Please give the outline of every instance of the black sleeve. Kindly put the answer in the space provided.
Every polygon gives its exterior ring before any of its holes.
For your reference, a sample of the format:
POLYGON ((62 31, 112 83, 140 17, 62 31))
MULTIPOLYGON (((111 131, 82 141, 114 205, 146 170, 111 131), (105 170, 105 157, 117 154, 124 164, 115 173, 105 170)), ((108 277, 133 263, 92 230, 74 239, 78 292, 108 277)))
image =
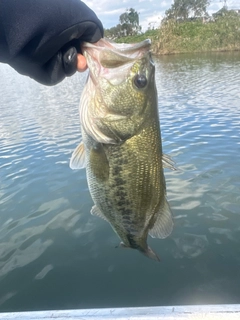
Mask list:
POLYGON ((8 64, 22 74, 27 75, 39 82, 46 85, 53 85, 59 82, 76 71, 77 57, 77 52, 80 52, 80 45, 82 41, 95 42, 99 40, 103 35, 103 28, 100 21, 92 10, 79 0, 0 0, 0 61, 8 64))

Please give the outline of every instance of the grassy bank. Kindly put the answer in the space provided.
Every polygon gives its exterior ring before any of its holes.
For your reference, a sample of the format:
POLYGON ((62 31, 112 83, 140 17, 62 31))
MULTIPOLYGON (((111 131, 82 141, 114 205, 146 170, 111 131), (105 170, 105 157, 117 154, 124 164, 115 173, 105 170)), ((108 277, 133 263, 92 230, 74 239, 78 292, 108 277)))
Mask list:
POLYGON ((150 30, 143 34, 132 37, 126 37, 117 39, 117 42, 124 42, 128 43, 133 42, 137 42, 147 38, 152 39, 152 46, 154 54, 168 54, 192 52, 223 51, 227 51, 240 50, 240 15, 233 13, 218 18, 214 21, 204 23, 201 21, 190 21, 182 22, 168 21, 162 24, 160 28, 155 30, 150 30))

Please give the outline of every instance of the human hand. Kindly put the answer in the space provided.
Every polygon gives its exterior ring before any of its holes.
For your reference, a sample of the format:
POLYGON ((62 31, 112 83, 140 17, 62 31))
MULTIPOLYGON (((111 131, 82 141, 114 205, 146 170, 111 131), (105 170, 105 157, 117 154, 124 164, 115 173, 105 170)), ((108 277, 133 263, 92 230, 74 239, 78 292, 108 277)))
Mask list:
POLYGON ((75 47, 72 47, 64 53, 63 58, 63 65, 65 70, 66 76, 70 76, 76 72, 74 71, 83 72, 88 68, 86 59, 82 54, 78 53, 75 47))
POLYGON ((6 42, 10 44, 8 50, 11 54, 6 62, 20 73, 28 76, 40 83, 46 85, 54 85, 62 81, 65 77, 70 76, 77 71, 84 71, 87 67, 85 58, 81 55, 81 42, 97 42, 103 35, 103 27, 100 21, 92 10, 85 5, 82 1, 76 0, 43 0, 34 2, 34 7, 31 0, 1 0, 1 10, 0 15, 6 17, 6 22, 5 29, 11 28, 10 33, 6 32, 7 37, 6 42))

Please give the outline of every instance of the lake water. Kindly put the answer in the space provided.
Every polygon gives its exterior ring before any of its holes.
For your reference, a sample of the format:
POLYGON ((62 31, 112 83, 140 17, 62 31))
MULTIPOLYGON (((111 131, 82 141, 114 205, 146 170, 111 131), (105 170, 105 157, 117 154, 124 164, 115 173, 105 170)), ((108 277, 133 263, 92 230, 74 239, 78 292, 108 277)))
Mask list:
POLYGON ((71 171, 68 164, 72 152, 80 140, 78 105, 86 74, 78 74, 54 87, 44 87, 25 77, 21 76, 5 65, 0 65, 0 285, 0 311, 32 310, 78 308, 223 303, 240 303, 240 53, 211 53, 213 54, 179 55, 156 58, 156 79, 158 91, 164 152, 172 156, 179 171, 165 171, 169 201, 174 215, 175 225, 172 235, 165 240, 149 239, 149 244, 161 258, 161 264, 146 258, 135 250, 116 248, 120 240, 105 221, 90 215, 90 210, 93 204, 88 189, 84 170, 71 171))

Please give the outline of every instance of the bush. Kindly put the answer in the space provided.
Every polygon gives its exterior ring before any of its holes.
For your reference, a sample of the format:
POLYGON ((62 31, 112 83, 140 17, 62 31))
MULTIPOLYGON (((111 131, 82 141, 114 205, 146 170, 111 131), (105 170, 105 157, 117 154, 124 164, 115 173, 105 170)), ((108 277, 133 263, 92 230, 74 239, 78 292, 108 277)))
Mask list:
POLYGON ((187 52, 217 51, 234 50, 240 50, 240 16, 234 12, 234 13, 217 18, 216 20, 204 23, 200 20, 192 21, 178 22, 171 20, 164 22, 159 29, 159 41, 154 43, 153 47, 155 53, 159 54, 187 52))
POLYGON ((151 30, 139 35, 120 38, 115 40, 116 42, 131 43, 139 42, 147 38, 152 39, 152 45, 153 53, 158 54, 166 54, 190 52, 222 51, 233 50, 240 50, 240 15, 233 11, 229 11, 228 13, 217 17, 214 21, 210 21, 205 23, 200 19, 188 21, 177 22, 173 20, 168 20, 163 22, 159 29, 151 30))

